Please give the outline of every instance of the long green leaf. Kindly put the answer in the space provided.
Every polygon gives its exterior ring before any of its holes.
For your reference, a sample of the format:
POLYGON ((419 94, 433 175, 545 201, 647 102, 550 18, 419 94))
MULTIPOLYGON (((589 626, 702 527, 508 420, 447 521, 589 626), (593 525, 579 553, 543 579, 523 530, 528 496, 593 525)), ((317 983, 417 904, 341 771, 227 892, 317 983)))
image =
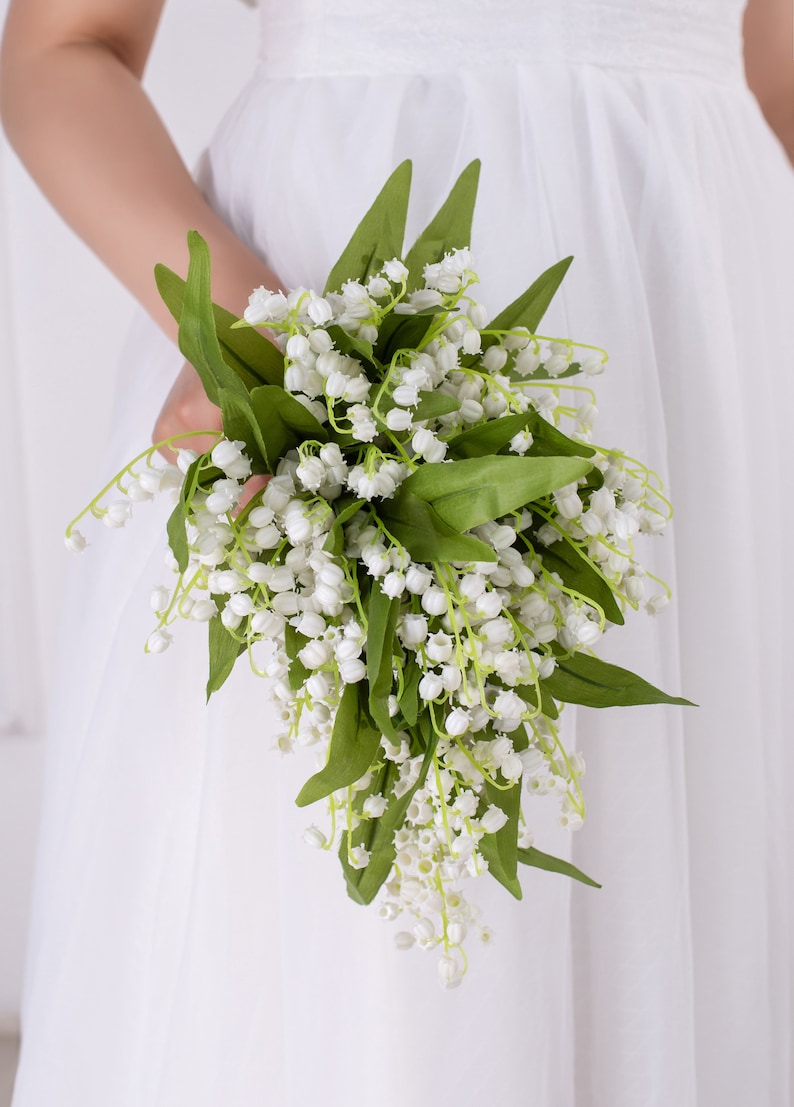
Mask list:
POLYGON ((345 835, 342 840, 339 854, 350 898, 360 904, 370 904, 389 875, 395 859, 394 834, 403 824, 407 810, 415 792, 424 785, 437 743, 437 736, 427 735, 423 762, 416 784, 398 799, 393 791, 398 775, 398 768, 391 762, 387 763, 380 785, 389 801, 387 809, 381 817, 364 821, 353 834, 353 846, 362 845, 371 852, 370 863, 364 869, 355 869, 349 863, 347 853, 348 843, 345 835))
POLYGON ((481 164, 479 160, 473 160, 461 173, 445 202, 411 248, 404 261, 409 271, 408 288, 415 289, 421 285, 425 265, 440 261, 446 252, 454 248, 463 248, 471 245, 471 228, 477 193, 481 164))
POLYGON ((208 636, 209 648, 209 676, 206 688, 207 701, 212 694, 220 689, 232 671, 235 663, 240 654, 246 647, 244 643, 239 642, 223 624, 219 615, 210 619, 208 636))
POLYGON ((341 256, 330 272, 324 292, 339 291, 344 283, 349 280, 365 281, 377 272, 383 262, 401 256, 402 252, 411 180, 412 166, 410 161, 406 160, 394 171, 359 224, 341 256))
POLYGON ((532 846, 528 849, 518 849, 517 854, 520 863, 547 871, 562 874, 592 887, 601 888, 599 884, 569 862, 545 853, 532 846))
MULTIPOLYGON (((214 302, 212 308, 216 332, 223 357, 249 390, 263 383, 278 385, 283 383, 284 357, 275 345, 253 328, 235 326, 238 322, 236 316, 214 302)), ((156 265, 155 278, 161 296, 177 323, 181 321, 185 292, 185 280, 163 265, 156 265)))
POLYGON ((210 287, 210 262, 208 245, 196 231, 189 231, 188 238, 190 260, 178 335, 179 348, 198 373, 208 397, 213 403, 219 403, 218 396, 220 389, 236 392, 244 399, 247 395, 247 389, 238 376, 224 361, 216 332, 210 287))
POLYGON ((565 538, 561 537, 558 541, 546 546, 539 542, 535 542, 535 549, 546 569, 550 572, 558 573, 565 585, 594 601, 602 608, 608 621, 621 626, 625 620, 611 587, 601 573, 585 554, 565 538))
POLYGON ((265 442, 248 394, 241 395, 224 387, 218 390, 217 400, 221 409, 224 435, 230 439, 244 442, 246 455, 250 458, 254 473, 275 472, 268 464, 265 442))
POLYGON ((369 687, 369 712, 374 721, 387 736, 394 738, 394 727, 389 716, 388 698, 392 691, 393 677, 393 648, 396 624, 400 609, 400 598, 390 598, 382 592, 378 583, 374 581, 370 590, 367 611, 368 622, 366 647, 367 679, 369 687))
POLYGON ((378 508, 378 514, 391 534, 404 546, 415 560, 423 562, 441 561, 448 562, 494 561, 498 559, 492 547, 474 537, 461 534, 440 518, 431 505, 408 490, 405 481, 392 499, 383 501, 378 508))
MULTIPOLYGON (((336 556, 341 556, 344 551, 344 525, 368 502, 362 499, 357 499, 343 507, 342 510, 337 510, 334 521, 329 530, 323 547, 324 551, 336 556)), ((333 506, 338 507, 339 501, 333 506)))
POLYGON ((486 779, 484 788, 485 796, 480 815, 489 803, 502 810, 507 817, 507 821, 501 829, 494 833, 484 835, 479 843, 479 850, 488 862, 490 873, 517 899, 522 899, 522 891, 517 875, 518 850, 517 843, 521 793, 520 782, 506 790, 497 788, 486 779))
POLYGON ((288 678, 291 690, 297 691, 301 688, 310 675, 310 671, 305 667, 298 657, 298 653, 309 640, 306 636, 300 634, 291 624, 287 623, 285 630, 285 651, 289 660, 288 678))
POLYGON ((567 658, 559 658, 554 672, 543 681, 544 688, 557 700, 597 708, 654 704, 665 704, 685 706, 697 706, 684 698, 671 696, 652 685, 633 672, 583 653, 579 653, 567 658))
POLYGON ((360 702, 360 692, 358 684, 350 684, 345 687, 337 712, 328 751, 328 758, 325 767, 306 781, 296 800, 297 806, 302 807, 324 798, 341 788, 350 786, 362 777, 369 769, 378 752, 381 735, 372 725, 360 702))
POLYGON ((290 449, 307 440, 327 442, 328 432, 309 411, 290 394, 275 386, 263 385, 250 392, 250 402, 260 430, 269 472, 275 472, 277 464, 290 449))
MULTIPOLYGON (((518 327, 525 327, 532 334, 536 333, 539 325, 547 309, 573 261, 573 257, 567 257, 551 266, 539 276, 527 290, 494 318, 487 326, 486 330, 508 330, 518 327)), ((487 335, 483 342, 483 348, 497 340, 487 335)))
POLYGON ((498 518, 577 480, 591 469, 591 464, 585 459, 565 457, 540 457, 489 456, 420 467, 405 480, 401 488, 430 503, 438 516, 446 523, 459 531, 464 531, 498 518))

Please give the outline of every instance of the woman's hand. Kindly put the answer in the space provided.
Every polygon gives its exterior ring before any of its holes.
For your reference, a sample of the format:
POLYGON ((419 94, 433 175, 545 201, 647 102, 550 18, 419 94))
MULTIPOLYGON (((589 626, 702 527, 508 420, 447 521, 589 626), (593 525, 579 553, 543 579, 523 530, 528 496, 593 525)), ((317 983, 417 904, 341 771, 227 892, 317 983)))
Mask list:
MULTIPOLYGON (((157 418, 153 433, 153 442, 158 443, 185 433, 208 430, 221 431, 221 410, 208 399, 198 374, 191 364, 186 362, 180 371, 157 418)), ((270 479, 270 475, 254 475, 247 482, 237 510, 241 510, 270 479)), ((210 448, 213 439, 205 435, 198 435, 194 438, 185 438, 179 444, 180 448, 189 448, 200 454, 210 448)), ((176 463, 176 455, 171 449, 164 448, 159 451, 170 463, 176 463)))
MULTIPOLYGON (((191 364, 185 362, 168 394, 155 424, 152 437, 155 444, 192 431, 221 431, 221 413, 219 408, 208 399, 198 374, 191 364)), ((183 439, 179 446, 203 453, 211 446, 211 439, 205 435, 183 439)), ((170 462, 174 463, 176 459, 174 452, 166 447, 159 452, 170 462)))

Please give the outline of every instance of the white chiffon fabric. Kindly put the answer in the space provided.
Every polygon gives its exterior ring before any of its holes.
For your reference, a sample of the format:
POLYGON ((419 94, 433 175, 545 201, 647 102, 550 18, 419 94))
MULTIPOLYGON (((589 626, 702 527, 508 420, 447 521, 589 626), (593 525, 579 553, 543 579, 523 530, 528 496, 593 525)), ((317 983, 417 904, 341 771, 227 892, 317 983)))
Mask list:
MULTIPOLYGON (((475 949, 464 986, 441 992, 432 955, 395 949, 392 925, 347 900, 336 861, 303 845, 301 831, 314 816, 292 804, 313 755, 277 756, 267 687, 243 670, 204 708, 205 629, 184 626, 167 655, 144 657, 150 588, 162 582, 165 506, 142 505, 126 534, 98 532, 72 577, 53 720, 23 1022, 23 1049, 13 1107, 343 1107, 357 1101, 382 1107, 498 1103, 503 1107, 790 1107, 792 1100, 792 728, 784 695, 794 660, 786 599, 792 534, 787 481, 794 295, 794 173, 743 81, 739 0, 457 0, 451 7, 418 0, 273 0, 262 7, 262 63, 210 145, 201 176, 210 201, 288 284, 320 285, 360 217, 395 164, 412 157, 415 180, 409 234, 421 229, 470 158, 484 162, 473 239, 484 302, 494 313, 550 264, 571 253, 576 259, 542 329, 607 347, 611 363, 599 386, 598 439, 642 458, 664 474, 677 511, 671 532, 646 554, 675 590, 674 606, 658 619, 637 616, 607 642, 607 653, 700 707, 578 712, 567 737, 587 757, 588 822, 572 840, 540 800, 525 804, 540 848, 565 854, 604 883, 600 892, 527 869, 521 904, 495 886, 471 891, 497 935, 492 947, 475 949)), ((117 412, 102 472, 110 475, 142 447, 181 359, 141 320, 121 368, 117 412)))

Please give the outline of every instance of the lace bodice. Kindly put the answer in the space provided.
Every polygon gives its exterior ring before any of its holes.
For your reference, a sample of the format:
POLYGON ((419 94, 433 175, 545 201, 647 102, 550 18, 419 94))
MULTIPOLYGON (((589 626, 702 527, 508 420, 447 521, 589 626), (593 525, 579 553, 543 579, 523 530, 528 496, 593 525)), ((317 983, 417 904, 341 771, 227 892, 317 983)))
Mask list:
POLYGON ((629 69, 670 71, 722 81, 741 78, 741 17, 744 0, 458 0, 446 5, 433 0, 266 0, 261 0, 262 64, 274 76, 336 75, 397 72, 428 73, 474 67, 531 64, 552 61, 629 69))

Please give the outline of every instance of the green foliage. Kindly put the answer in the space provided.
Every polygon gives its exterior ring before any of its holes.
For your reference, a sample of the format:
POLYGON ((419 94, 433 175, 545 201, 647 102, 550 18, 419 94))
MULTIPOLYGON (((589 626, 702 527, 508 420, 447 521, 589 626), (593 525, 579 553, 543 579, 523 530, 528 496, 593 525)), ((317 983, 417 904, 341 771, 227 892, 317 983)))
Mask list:
POLYGON ((373 725, 361 703, 359 685, 350 684, 345 687, 338 709, 329 745, 326 765, 305 783, 296 800, 297 805, 302 807, 324 798, 339 789, 352 785, 368 771, 379 749, 381 734, 373 725))
POLYGON ((209 676, 206 688, 207 701, 213 693, 219 690, 231 673, 237 659, 246 648, 245 644, 239 641, 222 623, 219 615, 212 618, 209 622, 209 676))
POLYGON ((553 673, 543 681, 544 688, 557 700, 597 708, 658 704, 696 706, 684 698, 671 696, 652 685, 634 673, 590 655, 581 652, 569 657, 560 657, 553 673))
POLYGON ((518 848, 517 855, 520 863, 546 871, 558 873, 592 887, 601 888, 599 884, 569 862, 542 852, 534 847, 527 849, 518 848))
POLYGON ((591 469, 590 463, 584 459, 559 457, 537 458, 508 456, 491 456, 454 461, 443 465, 426 465, 419 468, 404 481, 401 488, 428 503, 443 522, 459 531, 464 531, 498 518, 577 480, 591 469))
POLYGON ((392 174, 359 224, 341 256, 330 272, 324 292, 338 291, 348 279, 365 282, 378 272, 383 262, 401 255, 404 237, 412 170, 412 162, 405 160, 392 174))
POLYGON ((478 187, 481 164, 479 160, 474 160, 463 170, 441 208, 421 234, 404 259, 409 272, 408 289, 414 289, 420 286, 425 265, 439 262, 451 249, 469 247, 471 243, 471 228, 478 187))

